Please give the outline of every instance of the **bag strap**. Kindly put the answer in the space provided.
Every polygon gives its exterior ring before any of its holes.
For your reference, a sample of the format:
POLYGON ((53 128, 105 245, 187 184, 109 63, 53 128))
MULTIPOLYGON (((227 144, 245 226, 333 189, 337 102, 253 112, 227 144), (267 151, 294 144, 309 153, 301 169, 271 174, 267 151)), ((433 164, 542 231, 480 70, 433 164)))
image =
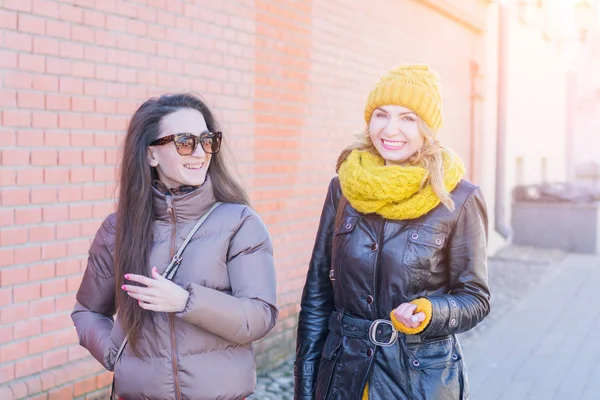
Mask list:
POLYGON ((336 211, 336 215, 334 225, 334 232, 335 232, 340 229, 341 225, 341 222, 346 204, 348 202, 344 195, 340 193, 340 199, 339 199, 336 211))
MULTIPOLYGON (((222 204, 222 202, 215 202, 203 215, 197 222, 189 233, 184 241, 181 245, 169 264, 161 275, 167 279, 172 281, 182 261, 182 253, 191 240, 193 236, 210 215, 216 208, 222 204)), ((115 357, 114 366, 117 363, 128 341, 128 337, 125 337, 115 357)), ((113 377, 110 399, 115 399, 114 383, 114 379, 113 377)))
POLYGON ((167 279, 172 280, 180 266, 182 259, 182 254, 188 244, 193 236, 196 232, 209 216, 218 206, 222 204, 221 202, 215 202, 212 206, 197 222, 188 235, 185 240, 180 247, 165 270, 161 275, 167 279))

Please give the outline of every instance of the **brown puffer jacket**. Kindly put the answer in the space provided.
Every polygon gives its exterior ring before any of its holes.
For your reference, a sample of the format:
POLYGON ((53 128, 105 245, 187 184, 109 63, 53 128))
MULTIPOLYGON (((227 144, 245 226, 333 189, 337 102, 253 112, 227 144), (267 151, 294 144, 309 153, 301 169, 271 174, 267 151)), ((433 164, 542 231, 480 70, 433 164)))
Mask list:
MULTIPOLYGON (((135 357, 127 346, 115 366, 115 356, 125 336, 119 320, 128 316, 118 315, 113 324, 115 305, 114 259, 116 214, 112 214, 106 219, 97 233, 89 252, 88 264, 77 297, 77 303, 72 316, 81 343, 107 370, 114 370, 117 395, 125 399, 190 400, 241 399, 251 394, 255 388, 256 376, 252 342, 265 336, 274 326, 277 318, 276 299, 276 284, 270 236, 263 222, 255 212, 247 206, 227 203, 218 207, 202 225, 184 251, 183 259, 174 281, 189 291, 190 295, 186 308, 181 313, 156 313, 156 334, 150 326, 146 326, 138 342, 145 357, 135 357)), ((156 266, 159 272, 163 271, 200 216, 215 203, 211 182, 208 177, 203 187, 180 195, 165 194, 154 187, 155 215, 154 242, 148 267, 156 266)))

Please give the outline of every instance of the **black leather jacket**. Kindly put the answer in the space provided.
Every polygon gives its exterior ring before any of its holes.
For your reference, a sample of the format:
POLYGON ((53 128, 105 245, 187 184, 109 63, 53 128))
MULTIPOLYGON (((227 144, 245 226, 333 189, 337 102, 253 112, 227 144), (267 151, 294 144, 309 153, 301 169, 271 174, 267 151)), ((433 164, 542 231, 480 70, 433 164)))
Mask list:
MULTIPOLYGON (((454 334, 470 330, 490 312, 490 293, 487 282, 486 248, 487 244, 487 216, 485 203, 479 188, 464 180, 451 192, 456 207, 453 213, 441 205, 420 218, 412 220, 388 220, 378 215, 359 213, 346 201, 340 203, 341 211, 335 231, 336 209, 340 196, 339 178, 331 181, 324 206, 302 297, 297 336, 297 355, 294 367, 296 400, 320 399, 360 400, 366 383, 369 382, 369 399, 448 400, 467 399, 468 385, 460 347, 454 334), (396 343, 387 347, 377 345, 370 339, 369 329, 375 319, 389 320, 389 313, 399 305, 419 297, 427 297, 433 305, 432 319, 424 331, 416 336, 399 334, 396 343)), ((389 325, 383 323, 374 327, 372 338, 381 343, 391 343, 393 331, 389 325)))

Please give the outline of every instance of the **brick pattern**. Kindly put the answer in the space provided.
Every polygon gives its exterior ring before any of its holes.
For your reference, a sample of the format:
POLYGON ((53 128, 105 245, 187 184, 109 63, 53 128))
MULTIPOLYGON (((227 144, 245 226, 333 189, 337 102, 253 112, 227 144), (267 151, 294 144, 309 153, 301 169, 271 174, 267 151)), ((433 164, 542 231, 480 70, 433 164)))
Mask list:
POLYGON ((362 109, 366 94, 382 71, 400 62, 424 61, 439 69, 445 86, 446 116, 445 142, 466 158, 469 152, 469 66, 472 59, 480 59, 481 36, 418 1, 333 1, 235 0, 215 1, 149 0, 3 0, 0 15, 0 398, 44 399, 104 398, 111 376, 79 346, 69 315, 86 261, 88 247, 103 218, 115 209, 115 182, 120 145, 129 115, 147 97, 173 91, 197 91, 214 107, 228 134, 226 146, 256 208, 268 225, 274 240, 279 288, 280 319, 275 331, 257 345, 257 364, 265 366, 292 352, 299 299, 325 192, 338 152, 363 128, 362 109))

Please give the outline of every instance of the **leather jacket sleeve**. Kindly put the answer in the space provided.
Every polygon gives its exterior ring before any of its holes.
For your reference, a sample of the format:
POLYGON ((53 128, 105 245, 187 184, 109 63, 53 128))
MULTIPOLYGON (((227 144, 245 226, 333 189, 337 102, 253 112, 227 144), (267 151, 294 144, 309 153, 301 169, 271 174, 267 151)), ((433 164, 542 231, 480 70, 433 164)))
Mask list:
POLYGON ((333 288, 329 276, 331 265, 332 240, 337 204, 340 195, 339 182, 334 178, 330 184, 322 212, 304 288, 302 293, 297 334, 296 359, 294 366, 294 400, 305 400, 312 399, 322 348, 328 332, 328 321, 334 305, 333 296, 333 288))
POLYGON ((432 302, 432 318, 430 323, 420 335, 426 336, 436 336, 454 334, 467 331, 474 327, 489 314, 491 297, 487 279, 487 240, 488 224, 486 207, 482 192, 477 188, 469 196, 463 205, 449 239, 447 247, 449 272, 449 294, 426 297, 432 302))

